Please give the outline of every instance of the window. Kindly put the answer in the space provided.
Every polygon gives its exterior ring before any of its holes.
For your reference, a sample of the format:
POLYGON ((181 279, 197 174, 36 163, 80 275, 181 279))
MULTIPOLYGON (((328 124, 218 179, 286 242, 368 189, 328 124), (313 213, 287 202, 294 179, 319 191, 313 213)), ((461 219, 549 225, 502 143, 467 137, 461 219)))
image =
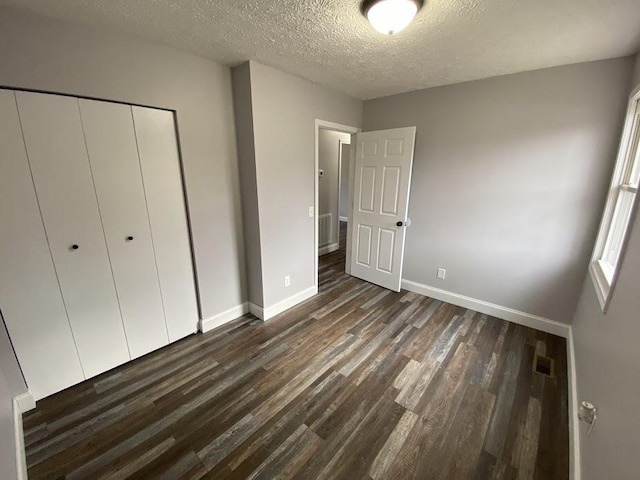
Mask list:
POLYGON ((593 257, 590 267, 590 271, 602 310, 606 312, 618 275, 636 206, 638 194, 638 185, 640 177, 640 89, 637 89, 631 97, 617 160, 604 214, 593 257))

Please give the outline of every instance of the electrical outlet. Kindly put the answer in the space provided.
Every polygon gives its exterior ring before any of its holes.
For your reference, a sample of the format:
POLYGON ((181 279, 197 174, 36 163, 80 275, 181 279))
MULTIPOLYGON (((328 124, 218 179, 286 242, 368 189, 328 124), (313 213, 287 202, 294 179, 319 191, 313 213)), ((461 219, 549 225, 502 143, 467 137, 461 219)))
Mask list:
POLYGON ((288 275, 284 277, 284 285, 285 287, 289 287, 291 283, 291 279, 289 275, 288 275))
POLYGON ((314 216, 314 207, 312 206, 310 207, 309 208, 308 214, 310 218, 313 218, 314 216))
POLYGON ((437 273, 437 278, 443 280, 445 280, 446 274, 446 269, 440 268, 438 268, 437 273))

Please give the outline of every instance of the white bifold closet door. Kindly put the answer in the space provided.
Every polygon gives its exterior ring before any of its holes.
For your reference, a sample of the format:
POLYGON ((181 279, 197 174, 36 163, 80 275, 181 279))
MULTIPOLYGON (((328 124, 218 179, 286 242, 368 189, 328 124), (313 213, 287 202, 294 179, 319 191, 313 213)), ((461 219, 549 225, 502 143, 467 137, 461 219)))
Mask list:
POLYGON ((127 105, 80 99, 80 108, 89 158, 119 302, 131 357, 137 358, 169 343, 152 239, 133 123, 131 107, 127 105))
POLYGON ((22 92, 16 92, 17 100, 27 152, 42 216, 58 278, 82 367, 87 378, 94 376, 129 360, 130 356, 122 320, 90 167, 77 98, 22 92))
POLYGON ((132 108, 141 167, 155 249, 169 338, 173 342, 197 331, 198 315, 188 227, 174 118, 173 113, 169 111, 133 106, 132 108))
POLYGON ((176 130, 173 112, 66 96, 0 90, 0 308, 30 390, 38 400, 198 331, 198 310, 176 130))
POLYGON ((27 159, 14 92, 0 89, 0 307, 26 380, 35 398, 39 399, 85 380, 65 309, 43 225, 27 159))

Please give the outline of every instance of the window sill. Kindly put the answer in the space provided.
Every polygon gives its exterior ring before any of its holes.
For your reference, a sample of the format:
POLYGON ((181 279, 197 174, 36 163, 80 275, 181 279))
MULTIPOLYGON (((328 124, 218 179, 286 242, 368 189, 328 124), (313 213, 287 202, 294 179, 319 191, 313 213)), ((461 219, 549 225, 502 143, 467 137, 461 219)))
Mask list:
POLYGON ((599 262, 600 261, 593 261, 590 266, 589 271, 599 303, 603 313, 606 313, 609 303, 611 290, 611 286, 599 262))

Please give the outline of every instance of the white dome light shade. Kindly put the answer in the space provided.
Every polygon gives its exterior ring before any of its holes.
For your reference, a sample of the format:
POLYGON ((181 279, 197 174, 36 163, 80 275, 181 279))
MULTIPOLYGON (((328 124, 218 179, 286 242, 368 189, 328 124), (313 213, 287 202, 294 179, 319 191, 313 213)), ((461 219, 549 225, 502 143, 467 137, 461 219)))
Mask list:
POLYGON ((419 6, 418 2, 414 0, 379 0, 370 5, 366 11, 366 15, 373 28, 379 32, 386 35, 392 35, 401 31, 407 27, 412 21, 417 13, 419 6))

